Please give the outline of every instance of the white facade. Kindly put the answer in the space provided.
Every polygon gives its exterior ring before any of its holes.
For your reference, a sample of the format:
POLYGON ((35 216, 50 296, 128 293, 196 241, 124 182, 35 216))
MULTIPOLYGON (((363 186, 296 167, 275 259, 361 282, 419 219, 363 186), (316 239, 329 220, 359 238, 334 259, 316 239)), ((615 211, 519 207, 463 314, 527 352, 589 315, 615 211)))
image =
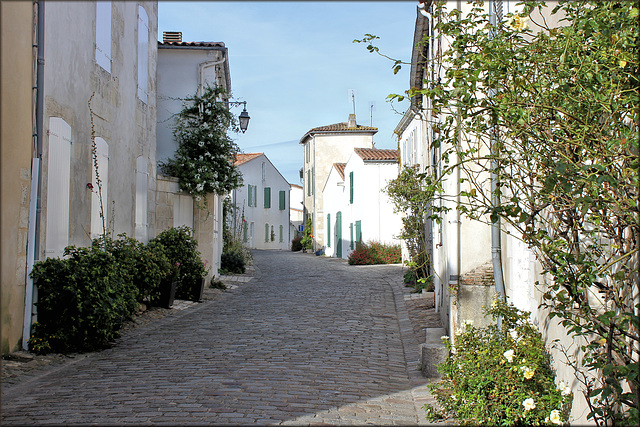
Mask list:
POLYGON ((373 148, 373 135, 378 132, 376 127, 357 125, 355 114, 349 114, 349 121, 311 129, 301 138, 300 142, 304 147, 303 177, 304 197, 304 207, 305 223, 307 218, 312 218, 313 230, 314 251, 326 247, 326 229, 325 225, 326 213, 324 212, 322 190, 334 162, 345 162, 356 147, 373 148))
POLYGON ((236 166, 242 175, 243 183, 242 187, 232 191, 232 202, 235 207, 235 211, 242 222, 241 229, 242 239, 251 249, 268 249, 289 250, 291 245, 290 214, 290 185, 286 180, 263 153, 254 153, 250 154, 241 154, 237 156, 236 166))
POLYGON ((295 184, 290 184, 291 189, 290 194, 290 222, 291 230, 290 237, 293 239, 296 235, 301 234, 300 228, 304 223, 304 191, 302 186, 295 184))
MULTIPOLYGON (((174 116, 182 110, 184 99, 201 93, 206 85, 224 87, 227 93, 231 91, 227 48, 220 42, 181 42, 181 33, 177 33, 180 41, 165 41, 158 43, 158 68, 157 77, 158 97, 157 150, 159 163, 172 157, 179 145, 173 136, 174 116)), ((208 195, 206 209, 198 208, 192 196, 179 190, 177 183, 169 177, 158 175, 160 181, 157 198, 158 210, 157 226, 158 232, 173 226, 187 225, 194 229, 195 237, 198 241, 198 248, 209 269, 208 277, 214 277, 219 269, 223 245, 223 196, 215 194, 208 195)))
POLYGON ((325 254, 329 256, 341 257, 346 259, 355 248, 355 243, 359 241, 365 242, 376 241, 387 244, 400 244, 401 242, 397 237, 401 229, 401 218, 393 212, 393 205, 388 196, 383 190, 391 180, 398 176, 397 150, 367 149, 355 148, 345 164, 334 164, 326 181, 323 192, 326 234, 325 254))

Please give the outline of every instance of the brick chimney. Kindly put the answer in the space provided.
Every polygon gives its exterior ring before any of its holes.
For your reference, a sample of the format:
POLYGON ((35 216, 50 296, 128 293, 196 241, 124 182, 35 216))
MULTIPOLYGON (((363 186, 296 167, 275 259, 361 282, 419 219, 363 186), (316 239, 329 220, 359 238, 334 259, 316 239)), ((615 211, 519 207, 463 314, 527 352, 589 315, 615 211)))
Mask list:
POLYGON ((349 114, 348 125, 349 128, 353 128, 357 127, 356 120, 356 115, 354 114, 349 114))
POLYGON ((182 32, 170 32, 164 31, 163 34, 163 42, 166 43, 174 42, 181 43, 182 41, 182 32))

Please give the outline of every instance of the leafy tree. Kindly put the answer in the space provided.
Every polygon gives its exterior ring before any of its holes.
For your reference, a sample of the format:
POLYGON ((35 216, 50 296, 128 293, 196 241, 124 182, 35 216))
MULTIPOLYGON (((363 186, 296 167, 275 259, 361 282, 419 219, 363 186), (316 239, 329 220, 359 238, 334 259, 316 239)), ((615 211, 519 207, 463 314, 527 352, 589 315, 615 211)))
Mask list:
MULTIPOLYGON (((638 193, 639 47, 638 4, 622 1, 600 2, 560 1, 552 13, 561 17, 559 27, 548 26, 543 14, 531 14, 532 10, 548 11, 543 2, 525 2, 521 13, 493 24, 482 2, 474 2, 469 13, 447 9, 446 2, 435 2, 432 6, 436 37, 422 41, 444 49, 434 52, 435 62, 427 66, 443 66, 440 79, 425 81, 424 87, 407 90, 407 97, 423 96, 430 115, 440 122, 441 175, 424 189, 432 194, 442 189, 440 182, 456 169, 461 171, 461 193, 442 195, 452 200, 461 196, 460 211, 476 220, 510 225, 534 252, 551 281, 544 288, 543 307, 581 344, 582 360, 570 359, 583 386, 590 411, 589 417, 598 424, 638 423, 640 309, 638 275, 640 234, 638 193), (487 190, 491 171, 499 178, 495 194, 487 190), (491 203, 493 194, 499 196, 500 204, 491 203), (530 21, 537 31, 527 28, 530 21)), ((369 35, 359 42, 372 42, 376 37, 369 35)), ((391 95, 392 100, 402 100, 405 95, 391 95)))
POLYGON ((173 134, 179 145, 174 157, 161 165, 163 172, 179 179, 180 189, 196 196, 196 200, 206 199, 206 195, 211 193, 224 194, 242 185, 241 175, 234 165, 236 155, 240 150, 228 134, 228 130, 239 131, 236 121, 223 100, 225 94, 223 88, 207 86, 202 95, 195 95, 185 100, 183 109, 178 115, 173 134))

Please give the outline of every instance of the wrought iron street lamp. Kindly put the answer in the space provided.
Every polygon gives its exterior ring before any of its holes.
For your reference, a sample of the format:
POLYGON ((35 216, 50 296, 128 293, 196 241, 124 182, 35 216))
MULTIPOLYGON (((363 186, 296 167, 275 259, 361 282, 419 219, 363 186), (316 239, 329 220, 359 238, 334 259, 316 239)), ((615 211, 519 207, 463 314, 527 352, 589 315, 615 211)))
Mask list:
POLYGON ((229 105, 235 105, 233 106, 243 105, 243 111, 240 113, 239 118, 239 125, 242 132, 245 133, 248 127, 248 122, 249 124, 250 117, 246 109, 246 101, 228 101, 229 105))

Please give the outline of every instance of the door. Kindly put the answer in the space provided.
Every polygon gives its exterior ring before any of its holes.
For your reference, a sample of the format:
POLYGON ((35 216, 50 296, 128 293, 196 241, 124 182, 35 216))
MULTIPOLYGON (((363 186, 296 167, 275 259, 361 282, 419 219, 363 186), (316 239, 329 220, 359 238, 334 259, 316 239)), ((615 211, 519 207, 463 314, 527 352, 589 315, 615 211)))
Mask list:
POLYGON ((336 249, 336 256, 340 258, 342 258, 342 223, 341 212, 337 212, 336 215, 335 226, 334 224, 336 237, 335 239, 336 249))

